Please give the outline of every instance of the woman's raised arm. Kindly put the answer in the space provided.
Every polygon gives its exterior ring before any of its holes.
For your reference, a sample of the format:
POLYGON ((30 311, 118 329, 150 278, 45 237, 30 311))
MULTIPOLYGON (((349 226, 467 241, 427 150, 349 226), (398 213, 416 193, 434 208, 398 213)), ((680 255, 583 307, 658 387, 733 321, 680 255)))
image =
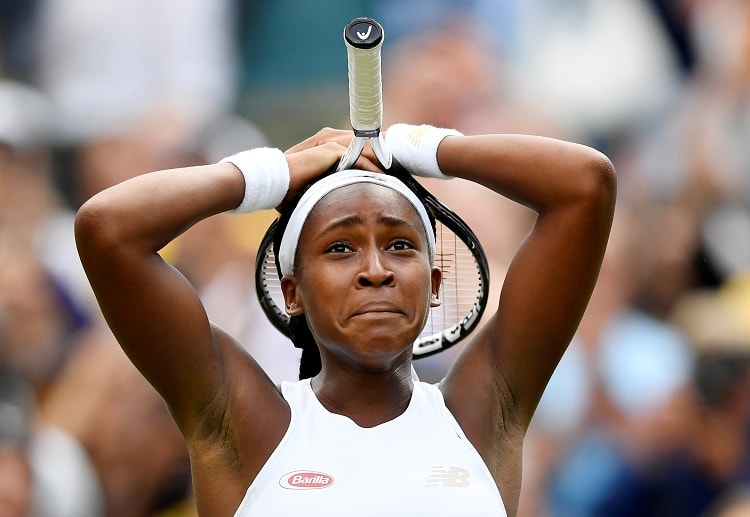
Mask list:
MULTIPOLYGON (((443 173, 479 183, 536 211, 538 216, 532 230, 515 255, 502 287, 498 309, 485 326, 472 336, 443 384, 447 402, 464 426, 476 424, 474 432, 482 439, 493 440, 499 421, 525 432, 547 383, 576 330, 594 287, 608 239, 616 199, 616 178, 613 165, 607 157, 590 147, 543 137, 515 135, 447 137, 438 148, 438 160, 443 173), (479 430, 486 422, 493 427, 479 430)), ((502 231, 502 221, 497 221, 498 231, 502 231)))
POLYGON ((166 400, 184 432, 194 423, 189 418, 207 405, 210 394, 215 394, 224 377, 221 346, 197 294, 184 277, 161 258, 158 253, 165 245, 199 220, 239 206, 243 192, 243 177, 231 163, 159 171, 141 175, 105 190, 92 197, 78 211, 75 228, 79 255, 106 321, 133 363, 166 400))

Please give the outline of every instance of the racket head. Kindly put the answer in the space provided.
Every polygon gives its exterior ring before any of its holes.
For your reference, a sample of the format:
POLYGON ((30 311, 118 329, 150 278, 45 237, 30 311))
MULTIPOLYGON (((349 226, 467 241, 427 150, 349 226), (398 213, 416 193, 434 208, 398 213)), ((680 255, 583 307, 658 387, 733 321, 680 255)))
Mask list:
MULTIPOLYGON (((436 354, 457 344, 469 335, 480 322, 488 301, 490 276, 487 258, 479 240, 464 220, 441 202, 409 174, 396 160, 387 172, 404 182, 422 201, 435 217, 437 245, 435 263, 443 272, 439 295, 442 305, 431 309, 424 329, 413 345, 413 357, 417 359, 436 354)), ((262 310, 274 327, 287 337, 291 338, 290 318, 286 312, 277 263, 273 247, 275 234, 279 229, 279 220, 274 220, 263 236, 256 256, 255 283, 256 291, 262 310)))

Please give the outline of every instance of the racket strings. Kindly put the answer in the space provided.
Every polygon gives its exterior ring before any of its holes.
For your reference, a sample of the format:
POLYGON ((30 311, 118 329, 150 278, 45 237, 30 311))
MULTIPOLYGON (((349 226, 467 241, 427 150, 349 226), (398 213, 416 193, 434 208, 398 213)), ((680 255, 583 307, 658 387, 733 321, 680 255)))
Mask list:
MULTIPOLYGON (((262 283, 263 296, 262 303, 267 302, 276 314, 283 319, 288 320, 288 316, 284 309, 285 303, 277 270, 275 260, 275 255, 271 247, 265 249, 265 257, 263 261, 259 277, 262 283)), ((259 251, 264 253, 264 250, 259 251)))
POLYGON ((438 222, 437 229, 435 265, 442 270, 442 279, 439 297, 441 302, 440 306, 432 308, 429 315, 427 324, 421 336, 426 337, 439 333, 460 323, 472 309, 482 294, 482 276, 477 262, 468 246, 449 228, 438 222))

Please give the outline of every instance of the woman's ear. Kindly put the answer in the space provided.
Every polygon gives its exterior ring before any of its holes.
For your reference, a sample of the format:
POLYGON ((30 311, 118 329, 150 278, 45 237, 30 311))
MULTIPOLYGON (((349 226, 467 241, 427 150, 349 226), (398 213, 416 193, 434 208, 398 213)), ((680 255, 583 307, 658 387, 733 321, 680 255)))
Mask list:
POLYGON ((291 276, 283 276, 281 279, 281 287, 285 302, 285 310, 289 316, 298 316, 304 313, 303 305, 299 294, 297 277, 291 276))
POLYGON ((442 302, 441 302, 439 294, 441 282, 442 282, 442 272, 439 267, 433 267, 431 271, 431 292, 430 307, 436 307, 440 306, 442 302))

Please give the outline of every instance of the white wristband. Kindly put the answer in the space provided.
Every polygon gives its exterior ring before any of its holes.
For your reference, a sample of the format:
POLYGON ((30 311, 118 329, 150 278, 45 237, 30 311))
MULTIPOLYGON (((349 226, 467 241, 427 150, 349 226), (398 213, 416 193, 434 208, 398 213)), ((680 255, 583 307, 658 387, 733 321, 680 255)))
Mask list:
POLYGON ((454 129, 448 129, 425 125, 395 124, 389 127, 385 135, 385 142, 394 158, 412 174, 419 176, 446 179, 451 178, 441 171, 437 159, 437 152, 439 144, 446 136, 464 136, 460 132, 454 129))
POLYGON ((245 193, 240 206, 228 212, 238 214, 252 212, 258 210, 276 208, 283 200, 288 190, 290 182, 290 175, 288 163, 284 154, 280 149, 265 147, 240 152, 220 160, 220 163, 228 162, 233 164, 242 172, 245 182, 245 193))

